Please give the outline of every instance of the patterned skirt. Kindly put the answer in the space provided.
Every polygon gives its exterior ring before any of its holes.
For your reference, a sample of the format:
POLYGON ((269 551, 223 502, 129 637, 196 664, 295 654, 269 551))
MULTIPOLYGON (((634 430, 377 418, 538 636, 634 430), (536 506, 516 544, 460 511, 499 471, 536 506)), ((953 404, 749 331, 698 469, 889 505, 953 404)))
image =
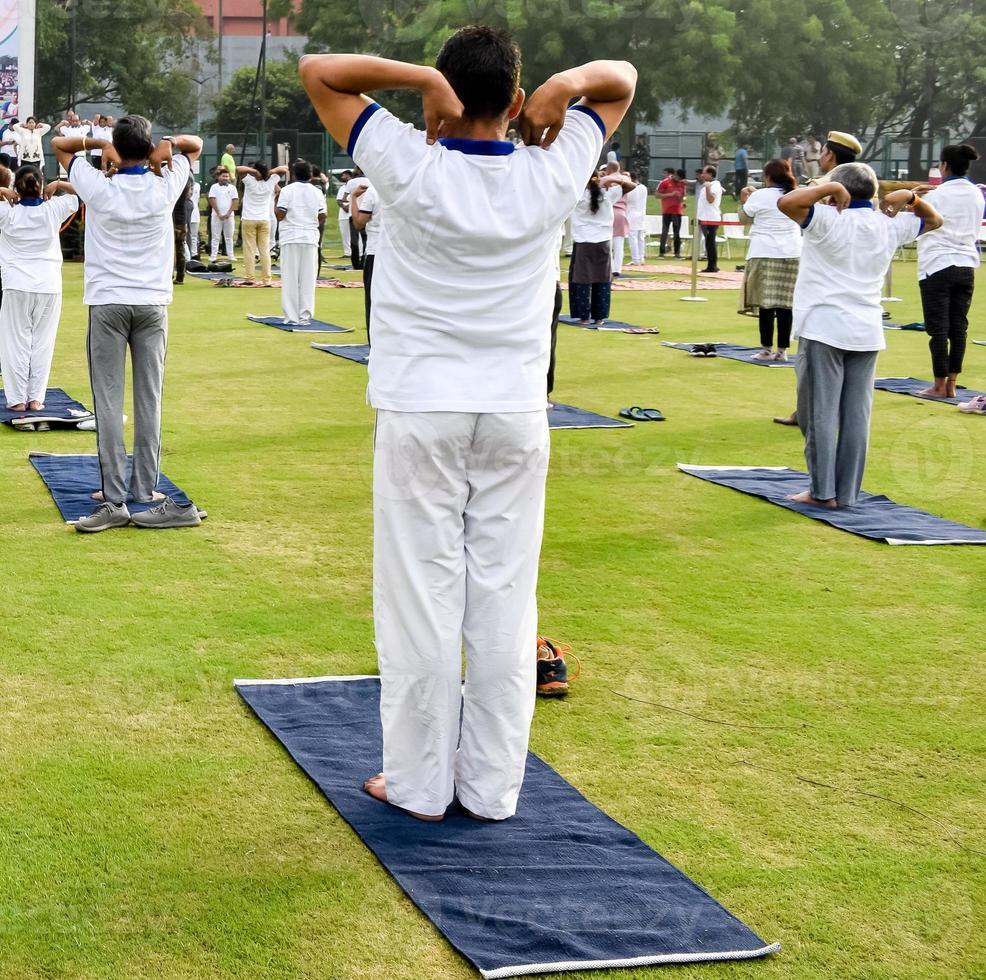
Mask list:
POLYGON ((794 290, 799 267, 799 258, 754 258, 747 260, 743 285, 742 312, 758 313, 759 308, 792 308, 794 290))

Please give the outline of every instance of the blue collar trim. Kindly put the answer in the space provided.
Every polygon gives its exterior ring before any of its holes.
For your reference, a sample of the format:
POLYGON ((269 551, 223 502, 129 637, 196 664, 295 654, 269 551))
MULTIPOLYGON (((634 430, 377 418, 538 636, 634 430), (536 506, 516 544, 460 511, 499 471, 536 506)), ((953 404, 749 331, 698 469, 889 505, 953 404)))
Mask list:
POLYGON ((44 202, 42 198, 34 198, 32 199, 21 199, 19 203, 22 206, 31 207, 41 206, 44 202))
POLYGON ((347 152, 350 157, 353 157, 358 139, 369 118, 382 107, 376 102, 372 102, 365 106, 353 125, 347 143, 347 152))
POLYGON ((481 140, 461 138, 441 138, 438 142, 447 149, 471 155, 504 156, 514 153, 515 147, 511 141, 503 140, 481 140))
POLYGON ((142 165, 134 165, 136 166, 122 167, 117 170, 117 174, 122 174, 133 175, 131 174, 141 175, 149 172, 149 167, 142 165))
POLYGON ((603 138, 605 141, 606 135, 606 127, 601 118, 595 111, 587 106, 581 104, 577 104, 569 107, 569 112, 581 112, 589 116, 598 127, 603 138))
POLYGON ((874 208, 872 201, 852 200, 847 207, 850 209, 868 209, 873 210, 874 208))

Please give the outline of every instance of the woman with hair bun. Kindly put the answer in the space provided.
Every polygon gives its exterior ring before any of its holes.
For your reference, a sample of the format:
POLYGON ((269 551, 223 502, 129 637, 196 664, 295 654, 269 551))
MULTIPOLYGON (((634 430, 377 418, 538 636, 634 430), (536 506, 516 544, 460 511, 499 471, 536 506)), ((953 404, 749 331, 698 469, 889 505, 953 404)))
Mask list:
POLYGON ((918 238, 918 274, 926 330, 929 340, 935 385, 921 393, 927 397, 954 398, 967 344, 968 316, 974 290, 975 269, 981 264, 977 245, 984 214, 984 194, 967 176, 970 164, 979 158, 978 152, 970 144, 952 144, 942 149, 940 165, 943 183, 923 195, 926 201, 942 214, 944 221, 942 227, 918 238))
POLYGON ((0 267, 4 288, 0 309, 0 359, 7 407, 14 411, 39 411, 43 409, 60 313, 62 296, 62 255, 59 243, 59 230, 62 224, 78 210, 79 203, 72 186, 65 181, 55 181, 45 187, 39 166, 27 164, 16 171, 13 189, 0 188, 0 267), (52 196, 63 189, 67 193, 59 197, 52 196))
POLYGON ((795 188, 796 182, 788 160, 774 159, 763 167, 764 188, 757 190, 747 186, 740 193, 740 217, 744 224, 752 224, 743 285, 743 308, 757 314, 759 319, 761 351, 754 356, 756 360, 786 362, 792 333, 794 288, 797 279, 802 245, 800 228, 778 210, 778 202, 783 195, 795 188), (777 349, 773 347, 775 320, 777 331, 777 349))

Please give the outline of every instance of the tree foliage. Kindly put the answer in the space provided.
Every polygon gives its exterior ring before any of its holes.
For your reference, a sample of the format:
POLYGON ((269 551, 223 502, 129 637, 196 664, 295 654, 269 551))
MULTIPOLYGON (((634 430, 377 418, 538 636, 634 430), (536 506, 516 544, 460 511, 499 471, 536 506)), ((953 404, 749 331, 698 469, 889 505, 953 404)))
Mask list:
MULTIPOLYGON (((304 90, 299 83, 297 61, 296 57, 281 61, 268 61, 266 74, 267 118, 267 131, 283 128, 304 131, 316 131, 322 128, 304 90)), ((219 133, 252 133, 258 131, 260 96, 259 86, 255 88, 256 70, 252 67, 244 67, 235 71, 215 101, 215 119, 210 126, 219 133)))
MULTIPOLYGON (((143 114, 165 126, 182 126, 194 116, 196 81, 189 70, 192 43, 210 32, 196 0, 75 0, 76 36, 75 102, 108 102, 125 106, 127 111, 143 114)), ((71 0, 37 0, 37 72, 36 115, 54 119, 71 106, 71 0)))

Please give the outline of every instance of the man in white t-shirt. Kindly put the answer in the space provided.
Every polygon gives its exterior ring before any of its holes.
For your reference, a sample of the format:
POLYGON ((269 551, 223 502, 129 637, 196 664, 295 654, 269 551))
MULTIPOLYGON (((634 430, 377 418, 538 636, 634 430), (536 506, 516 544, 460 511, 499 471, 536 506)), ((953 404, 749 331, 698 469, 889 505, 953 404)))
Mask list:
POLYGON ((699 176, 699 183, 696 194, 696 216, 701 228, 706 250, 707 266, 703 271, 709 273, 715 273, 719 271, 717 263, 717 238, 722 218, 721 212, 722 186, 717 177, 717 168, 711 165, 703 168, 699 176))
POLYGON ((350 200, 352 207, 352 219, 357 231, 366 233, 366 241, 363 258, 363 278, 367 340, 370 345, 371 301, 371 288, 374 258, 380 236, 382 224, 381 204, 376 192, 369 183, 355 190, 350 200))
POLYGON ((466 814, 491 821, 514 814, 523 778, 535 694, 537 617, 536 588, 549 445, 545 385, 549 356, 549 324, 556 290, 556 233, 581 196, 608 134, 617 127, 632 99, 637 72, 625 62, 597 62, 552 76, 529 100, 518 125, 527 146, 504 139, 510 121, 522 112, 519 51, 507 34, 491 28, 467 27, 447 39, 433 69, 358 55, 309 55, 301 60, 300 74, 322 122, 365 172, 382 204, 385 225, 374 262, 369 401, 378 410, 374 456, 374 619, 381 680, 383 773, 367 781, 364 790, 425 820, 441 820, 455 796, 466 814), (400 88, 420 90, 427 132, 415 130, 360 93, 400 88), (461 669, 463 646, 467 661, 464 690, 461 669))
POLYGON ((630 266, 639 266, 644 263, 645 251, 645 221, 648 193, 645 176, 636 173, 633 178, 636 182, 635 186, 625 194, 629 232, 629 243, 631 258, 630 266))
MULTIPOLYGON (((98 115, 93 122, 91 129, 91 134, 94 140, 111 141, 114 122, 113 117, 106 115, 98 115)), ((100 169, 104 169, 101 149, 96 148, 91 151, 91 157, 95 166, 100 169)))
POLYGON ((77 154, 87 149, 88 139, 57 137, 51 143, 61 165, 70 169, 71 184, 86 207, 84 285, 84 302, 89 306, 88 357, 97 426, 97 446, 101 476, 100 507, 75 525, 80 532, 98 532, 132 522, 142 527, 181 527, 201 523, 195 504, 181 505, 157 492, 161 441, 161 405, 168 327, 167 308, 173 296, 172 276, 174 253, 173 208, 187 188, 191 162, 201 153, 202 141, 196 136, 167 137, 154 147, 149 120, 139 116, 125 116, 114 125, 112 143, 98 142, 115 174, 110 178, 77 154), (123 413, 126 351, 129 346, 132 366, 134 415, 133 466, 128 478, 128 460, 123 437, 123 413), (152 509, 131 515, 127 507, 128 495, 137 502, 161 501, 152 509))
POLYGON ((215 172, 216 179, 208 191, 208 201, 210 208, 210 262, 216 262, 219 252, 221 239, 225 238, 225 248, 227 257, 233 262, 234 256, 235 224, 234 213, 239 196, 236 186, 227 170, 218 166, 215 172))
POLYGON ((815 508, 854 507, 861 487, 868 445, 876 359, 885 344, 880 301, 885 275, 897 249, 942 224, 939 213, 910 190, 895 191, 884 198, 884 214, 873 210, 872 199, 877 192, 877 177, 867 164, 851 163, 834 168, 824 184, 794 190, 780 197, 777 208, 804 229, 803 247, 794 297, 794 336, 799 339, 798 392, 798 420, 805 438, 805 453, 810 479, 810 489, 789 499, 815 508), (820 203, 830 197, 834 205, 820 203), (910 205, 914 213, 902 213, 910 205))
POLYGON ((293 180, 282 190, 278 198, 275 211, 279 226, 282 311, 286 322, 294 324, 310 325, 314 312, 320 242, 326 216, 326 205, 324 193, 312 183, 312 167, 307 161, 300 160, 291 165, 293 180))
MULTIPOLYGON (((81 120, 75 110, 70 110, 67 114, 65 119, 54 126, 55 135, 73 139, 84 139, 90 136, 91 130, 91 123, 87 120, 81 120)), ((86 150, 81 150, 73 155, 77 157, 86 156, 86 150)), ((61 167, 59 175, 63 180, 67 174, 61 167)))
POLYGON ((368 186, 370 182, 358 166, 345 186, 345 195, 344 200, 347 206, 350 232, 350 253, 351 263, 354 269, 362 269, 366 240, 366 231, 358 229, 353 219, 355 213, 352 204, 352 198, 355 192, 360 188, 368 186))
POLYGON ((336 197, 338 208, 338 224, 343 253, 343 257, 351 257, 351 245, 350 218, 349 210, 350 206, 346 189, 347 184, 352 177, 352 171, 346 170, 339 175, 340 185, 336 197))

